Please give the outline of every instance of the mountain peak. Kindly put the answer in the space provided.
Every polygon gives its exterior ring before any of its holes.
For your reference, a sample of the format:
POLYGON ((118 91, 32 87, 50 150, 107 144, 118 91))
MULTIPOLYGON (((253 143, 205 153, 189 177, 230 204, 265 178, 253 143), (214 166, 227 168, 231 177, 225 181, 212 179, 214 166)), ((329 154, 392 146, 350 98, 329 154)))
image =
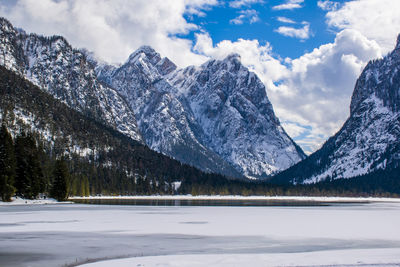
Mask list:
POLYGON ((0 17, 0 29, 1 31, 5 31, 10 32, 15 30, 13 26, 10 21, 9 21, 5 18, 4 17, 0 17))
POLYGON ((233 61, 239 61, 240 63, 241 59, 241 58, 240 54, 236 53, 230 53, 229 55, 225 57, 224 61, 228 61, 232 62, 233 61))
POLYGON ((155 65, 156 64, 161 60, 160 54, 155 51, 152 47, 147 45, 142 45, 144 46, 141 46, 129 56, 128 62, 135 61, 138 56, 142 54, 144 54, 151 63, 155 65))
POLYGON ((139 47, 136 51, 138 53, 145 53, 147 55, 151 55, 158 54, 151 46, 145 45, 143 45, 139 47))

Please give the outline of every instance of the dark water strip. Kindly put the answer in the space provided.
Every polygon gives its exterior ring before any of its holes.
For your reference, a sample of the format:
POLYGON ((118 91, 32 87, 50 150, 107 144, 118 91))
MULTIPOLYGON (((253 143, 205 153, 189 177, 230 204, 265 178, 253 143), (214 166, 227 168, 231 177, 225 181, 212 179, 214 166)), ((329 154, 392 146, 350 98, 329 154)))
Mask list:
POLYGON ((225 200, 221 199, 217 200, 210 200, 198 199, 194 200, 170 199, 127 199, 118 198, 114 199, 73 199, 72 201, 76 203, 83 204, 108 205, 119 205, 142 206, 226 206, 241 207, 239 206, 248 207, 264 207, 268 206, 283 207, 285 206, 290 207, 307 207, 328 206, 351 205, 355 205, 368 204, 368 201, 362 202, 332 202, 310 201, 279 200, 245 200, 241 199, 233 200, 225 200))

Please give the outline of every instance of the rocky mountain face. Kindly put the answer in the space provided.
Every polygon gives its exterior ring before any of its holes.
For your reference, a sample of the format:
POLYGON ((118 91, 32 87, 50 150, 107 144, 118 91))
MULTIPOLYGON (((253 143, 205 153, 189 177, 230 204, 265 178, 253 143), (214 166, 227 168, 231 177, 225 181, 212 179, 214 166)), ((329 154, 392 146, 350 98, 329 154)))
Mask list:
POLYGON ((15 29, 6 19, 0 18, 0 64, 11 70, 16 72, 23 76, 72 108, 83 113, 87 116, 93 118, 114 128, 135 140, 142 141, 142 138, 138 129, 134 114, 125 101, 115 90, 99 82, 97 78, 93 66, 86 60, 86 55, 79 51, 72 48, 70 44, 62 37, 58 36, 49 37, 44 37, 33 34, 28 34, 21 30, 15 29))
POLYGON ((95 120, 108 125, 133 139, 147 144, 150 148, 208 172, 215 172, 234 177, 265 177, 291 166, 305 157, 304 153, 290 138, 283 129, 275 115, 266 94, 264 86, 256 75, 243 66, 238 55, 231 55, 223 60, 211 60, 198 67, 193 66, 183 69, 177 69, 176 65, 167 58, 161 58, 159 54, 150 47, 144 46, 135 51, 122 66, 114 66, 98 62, 87 51, 73 49, 64 38, 57 36, 47 38, 15 29, 6 19, 0 19, 0 64, 23 76, 72 108, 95 120))
POLYGON ((190 67, 173 72, 167 76, 168 81, 176 88, 180 97, 186 100, 195 118, 196 122, 202 130, 202 142, 208 147, 247 176, 261 177, 266 176, 291 166, 305 157, 303 152, 290 138, 283 129, 274 113, 272 106, 267 97, 265 87, 258 77, 241 64, 239 55, 231 54, 223 60, 211 60, 198 67, 190 67))
POLYGON ((375 60, 368 63, 356 83, 350 107, 350 117, 338 133, 327 141, 321 149, 302 162, 276 176, 272 181, 289 181, 297 183, 312 183, 330 179, 349 178, 373 172, 382 169, 392 169, 400 166, 400 35, 395 49, 382 59, 375 60))
POLYGON ((243 66, 238 55, 231 55, 223 60, 211 60, 198 67, 192 66, 180 70, 167 58, 161 58, 159 54, 150 47, 144 46, 133 53, 125 64, 119 67, 97 64, 96 69, 99 79, 117 89, 127 100, 134 112, 141 132, 145 141, 151 148, 190 164, 212 171, 223 168, 225 174, 241 173, 248 177, 264 177, 289 167, 305 157, 304 153, 289 137, 280 124, 266 95, 265 87, 256 75, 243 66))

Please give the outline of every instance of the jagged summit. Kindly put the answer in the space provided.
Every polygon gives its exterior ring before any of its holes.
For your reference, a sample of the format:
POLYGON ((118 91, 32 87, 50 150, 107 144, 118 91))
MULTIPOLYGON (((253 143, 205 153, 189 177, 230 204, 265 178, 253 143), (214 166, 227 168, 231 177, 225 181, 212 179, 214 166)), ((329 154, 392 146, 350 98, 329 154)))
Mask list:
POLYGON ((141 56, 142 55, 146 56, 149 61, 151 61, 152 64, 157 64, 161 59, 160 54, 155 51, 151 46, 145 45, 140 47, 130 55, 127 62, 133 62, 137 60, 137 58, 141 56))
POLYGON ((14 28, 10 21, 3 17, 0 17, 0 25, 2 28, 7 27, 14 29, 12 28, 14 28))
POLYGON ((304 153, 290 138, 282 128, 267 97, 265 87, 255 74, 242 65, 240 55, 234 52, 221 60, 212 59, 199 66, 192 66, 182 69, 177 69, 176 65, 167 58, 163 58, 150 47, 144 46, 135 51, 124 65, 111 71, 102 71, 99 75, 101 80, 108 83, 127 99, 135 113, 140 129, 147 144, 154 149, 189 164, 197 166, 204 170, 218 172, 230 176, 237 176, 243 174, 249 177, 264 177, 294 164, 305 157, 304 153))
POLYGON ((275 115, 271 104, 266 94, 266 88, 258 77, 241 64, 239 54, 232 54, 221 60, 210 60, 198 67, 191 66, 177 71, 168 77, 170 83, 184 95, 194 116, 196 122, 203 131, 202 143, 249 177, 265 177, 294 164, 305 157, 303 152, 290 138, 281 126, 278 119, 275 115))
POLYGON ((355 89, 353 93, 350 107, 351 113, 354 113, 359 107, 363 101, 372 96, 374 96, 381 100, 383 105, 384 106, 390 109, 394 112, 400 111, 400 60, 399 37, 398 42, 394 50, 382 59, 375 60, 368 63, 356 83, 355 89))
POLYGON ((241 57, 240 54, 236 53, 230 53, 228 56, 227 55, 223 61, 239 61, 239 62, 241 61, 241 57))

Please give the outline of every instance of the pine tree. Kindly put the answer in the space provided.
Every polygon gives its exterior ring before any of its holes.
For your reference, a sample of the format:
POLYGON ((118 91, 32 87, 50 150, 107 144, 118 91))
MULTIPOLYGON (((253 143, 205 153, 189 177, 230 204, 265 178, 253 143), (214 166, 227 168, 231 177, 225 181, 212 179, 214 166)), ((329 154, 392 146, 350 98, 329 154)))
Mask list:
POLYGON ((16 177, 15 181, 16 193, 18 196, 25 197, 29 196, 30 188, 30 184, 28 172, 27 150, 26 143, 26 135, 24 132, 16 137, 15 144, 16 167, 16 177))
POLYGON ((59 201, 63 201, 67 199, 68 190, 67 186, 68 182, 68 177, 69 175, 67 166, 63 157, 62 159, 57 160, 55 164, 53 176, 53 184, 51 190, 51 196, 59 201))
POLYGON ((5 125, 3 123, 0 130, 0 193, 2 201, 11 201, 11 197, 14 195, 15 191, 14 183, 15 175, 16 162, 15 158, 13 142, 12 138, 5 125))
POLYGON ((40 193, 44 192, 46 186, 42 170, 39 159, 39 152, 34 138, 32 134, 20 133, 22 134, 18 135, 15 141, 16 169, 16 173, 15 186, 17 191, 17 195, 26 198, 32 199, 36 198, 40 193))

